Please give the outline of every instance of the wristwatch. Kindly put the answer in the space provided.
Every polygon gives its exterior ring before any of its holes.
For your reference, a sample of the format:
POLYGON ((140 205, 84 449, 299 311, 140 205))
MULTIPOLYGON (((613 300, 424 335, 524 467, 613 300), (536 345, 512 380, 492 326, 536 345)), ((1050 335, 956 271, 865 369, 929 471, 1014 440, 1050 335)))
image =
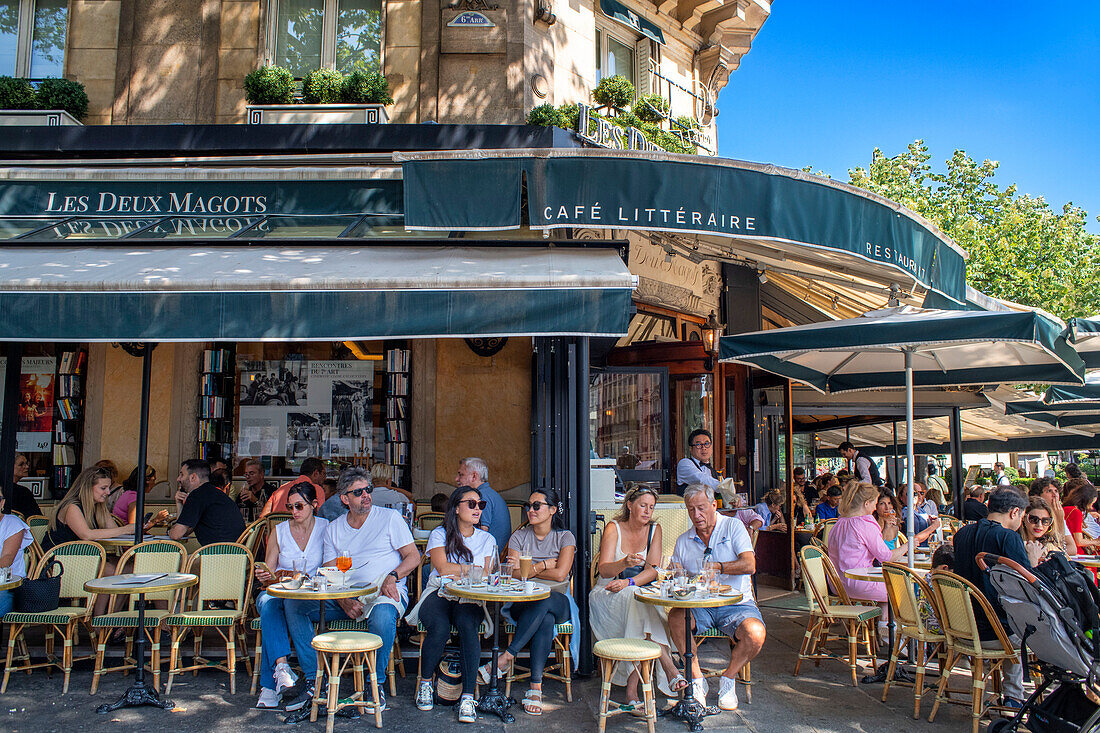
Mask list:
POLYGON ((400 581, 400 578, 401 579, 396 570, 395 570, 388 572, 388 575, 393 577, 396 581, 400 581))

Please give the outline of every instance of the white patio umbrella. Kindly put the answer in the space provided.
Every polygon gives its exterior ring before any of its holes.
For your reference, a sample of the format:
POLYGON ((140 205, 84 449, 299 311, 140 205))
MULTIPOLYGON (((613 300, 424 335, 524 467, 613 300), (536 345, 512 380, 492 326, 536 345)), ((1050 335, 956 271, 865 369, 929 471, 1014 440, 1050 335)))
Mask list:
MULTIPOLYGON (((951 311, 902 307, 872 311, 856 318, 721 337, 719 360, 748 364, 811 386, 822 392, 838 392, 904 386, 906 393, 906 439, 908 474, 908 506, 907 529, 911 540, 914 522, 913 386, 986 385, 1009 383, 1083 384, 1084 363, 1067 340, 1068 331, 1056 320, 1032 311, 951 311)), ((907 561, 912 568, 915 548, 910 540, 907 561)))

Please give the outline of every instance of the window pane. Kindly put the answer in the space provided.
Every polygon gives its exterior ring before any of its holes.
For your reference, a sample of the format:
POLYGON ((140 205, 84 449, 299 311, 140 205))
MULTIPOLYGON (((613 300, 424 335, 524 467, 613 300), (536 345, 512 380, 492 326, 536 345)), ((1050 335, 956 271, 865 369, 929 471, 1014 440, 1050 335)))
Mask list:
POLYGON ((36 0, 35 5, 31 64, 30 73, 31 78, 58 77, 63 76, 63 64, 66 34, 68 0, 36 0))
POLYGON ((590 442, 598 458, 616 458, 618 468, 626 470, 661 470, 662 444, 661 377, 656 373, 614 373, 592 374, 589 391, 590 419, 590 442))
POLYGON ((356 70, 365 71, 380 71, 381 25, 381 0, 340 0, 337 21, 336 58, 336 69, 346 74, 356 70))
POLYGON ((0 0, 0 75, 14 75, 17 49, 17 32, 19 0, 0 0))
POLYGON ((300 78, 312 71, 320 68, 323 27, 323 10, 324 0, 280 0, 278 4, 276 35, 276 54, 275 63, 289 68, 296 78, 300 78))
POLYGON ((606 60, 602 76, 609 76, 620 75, 634 83, 634 55, 633 48, 608 35, 606 39, 606 60))

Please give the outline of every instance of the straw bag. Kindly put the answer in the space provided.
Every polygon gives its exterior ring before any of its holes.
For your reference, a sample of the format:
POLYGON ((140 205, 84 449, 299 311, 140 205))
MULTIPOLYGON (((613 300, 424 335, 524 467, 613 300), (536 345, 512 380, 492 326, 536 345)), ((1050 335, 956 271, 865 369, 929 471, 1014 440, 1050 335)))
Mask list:
POLYGON ((23 613, 38 613, 56 610, 59 606, 61 584, 61 580, 64 570, 62 563, 55 558, 51 558, 50 562, 43 568, 37 579, 26 579, 14 592, 14 610, 23 613))

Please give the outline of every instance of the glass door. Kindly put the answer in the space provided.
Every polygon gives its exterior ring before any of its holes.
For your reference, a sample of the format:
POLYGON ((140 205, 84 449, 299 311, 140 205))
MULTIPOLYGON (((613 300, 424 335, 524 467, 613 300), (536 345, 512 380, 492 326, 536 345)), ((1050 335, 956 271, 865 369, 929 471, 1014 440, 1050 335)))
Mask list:
POLYGON ((666 494, 669 484, 670 450, 668 415, 668 370, 664 368, 610 368, 592 372, 589 385, 590 441, 595 458, 614 459, 617 477, 623 482, 643 482, 666 494))

